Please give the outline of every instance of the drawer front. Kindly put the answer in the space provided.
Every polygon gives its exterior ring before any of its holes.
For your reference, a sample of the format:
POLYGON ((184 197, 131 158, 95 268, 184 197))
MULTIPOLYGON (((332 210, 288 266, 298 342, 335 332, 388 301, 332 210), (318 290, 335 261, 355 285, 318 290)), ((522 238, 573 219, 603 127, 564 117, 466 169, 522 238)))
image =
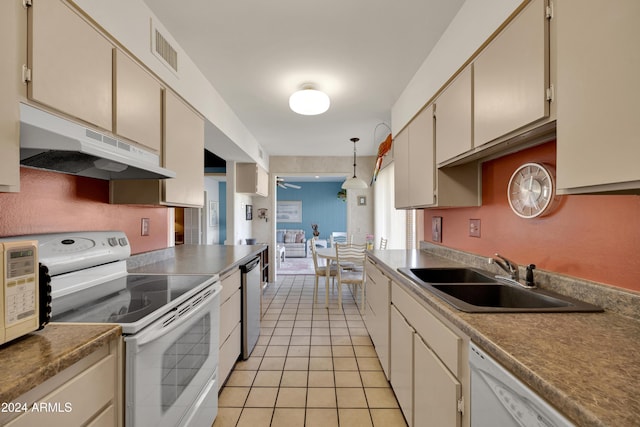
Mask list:
POLYGON ((389 278, 383 275, 379 269, 369 261, 366 266, 366 289, 367 299, 370 303, 373 310, 383 316, 388 316, 389 294, 389 278))
POLYGON ((241 285, 241 277, 240 270, 236 268, 232 273, 222 277, 221 283, 223 287, 221 294, 220 301, 222 305, 226 301, 233 295, 236 290, 240 289, 241 285))
POLYGON ((51 404, 53 409, 44 409, 40 412, 27 412, 6 425, 13 427, 30 427, 38 425, 45 425, 49 427, 82 425, 110 402, 114 402, 115 380, 115 355, 110 354, 43 398, 38 400, 37 404, 51 404), (70 408, 64 405, 71 404, 70 408))
POLYGON ((392 302, 422 338, 427 345, 435 352, 442 361, 455 376, 459 376, 460 370, 461 347, 463 340, 446 326, 397 284, 393 282, 392 289, 392 302))
POLYGON ((228 338, 232 331, 241 321, 241 292, 238 288, 235 293, 225 302, 220 306, 220 343, 223 343, 228 338))

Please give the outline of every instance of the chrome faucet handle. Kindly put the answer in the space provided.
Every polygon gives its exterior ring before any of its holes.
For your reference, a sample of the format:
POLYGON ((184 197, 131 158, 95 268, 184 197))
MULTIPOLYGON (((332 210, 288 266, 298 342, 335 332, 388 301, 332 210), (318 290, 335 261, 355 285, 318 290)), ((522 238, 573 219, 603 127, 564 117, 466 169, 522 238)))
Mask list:
POLYGON ((503 256, 498 253, 495 253, 495 256, 501 259, 504 263, 494 260, 494 262, 500 266, 504 270, 509 273, 512 279, 519 282, 519 265, 514 262, 503 256))

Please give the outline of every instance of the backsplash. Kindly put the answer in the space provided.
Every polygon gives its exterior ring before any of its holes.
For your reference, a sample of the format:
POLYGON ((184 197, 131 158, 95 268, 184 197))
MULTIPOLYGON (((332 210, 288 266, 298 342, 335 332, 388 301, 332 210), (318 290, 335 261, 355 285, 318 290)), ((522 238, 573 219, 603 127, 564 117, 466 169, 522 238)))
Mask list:
POLYGON ((121 230, 126 233, 131 245, 132 253, 138 253, 165 248, 168 244, 168 208, 161 207, 109 204, 109 181, 26 168, 21 168, 21 191, 17 193, 0 193, 0 236, 9 236, 85 230, 121 230), (150 236, 141 236, 141 218, 150 218, 150 236))
POLYGON ((640 292, 640 282, 637 278, 640 273, 640 217, 640 195, 578 195, 562 196, 559 205, 554 212, 547 216, 535 219, 522 219, 511 211, 507 199, 507 186, 512 173, 520 165, 527 162, 541 162, 555 165, 556 148, 554 141, 490 161, 482 164, 482 207, 443 209, 427 209, 424 213, 425 241, 431 242, 431 223, 433 217, 442 217, 442 245, 448 247, 487 257, 499 252, 519 264, 536 264, 539 269, 640 292), (469 237, 469 219, 481 219, 481 238, 469 237))
MULTIPOLYGON (((539 288, 546 289, 596 305, 609 311, 640 320, 640 292, 622 289, 590 281, 542 270, 536 269, 534 273, 535 283, 539 288)), ((442 257, 466 264, 473 267, 501 274, 505 273, 495 266, 489 265, 487 257, 477 255, 422 241, 419 248, 442 257)), ((524 266, 520 265, 520 276, 524 277, 525 272, 524 266)))

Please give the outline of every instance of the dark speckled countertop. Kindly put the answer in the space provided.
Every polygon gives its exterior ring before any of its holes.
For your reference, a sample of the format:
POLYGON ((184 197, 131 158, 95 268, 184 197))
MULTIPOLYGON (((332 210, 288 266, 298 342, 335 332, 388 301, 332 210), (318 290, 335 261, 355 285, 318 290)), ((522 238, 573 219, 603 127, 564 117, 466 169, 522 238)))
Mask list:
POLYGON ((85 357, 115 338, 121 337, 121 329, 119 325, 113 324, 70 324, 52 323, 42 329, 0 346, 0 365, 2 374, 0 378, 0 403, 8 403, 85 357))
POLYGON ((399 267, 437 267, 462 266, 457 262, 421 251, 387 250, 368 253, 397 282, 405 287, 423 304, 432 307, 466 334, 475 342, 542 397, 550 402, 579 426, 640 426, 640 358, 640 321, 609 311, 602 313, 503 313, 493 314, 460 312, 424 290, 395 270, 399 267))

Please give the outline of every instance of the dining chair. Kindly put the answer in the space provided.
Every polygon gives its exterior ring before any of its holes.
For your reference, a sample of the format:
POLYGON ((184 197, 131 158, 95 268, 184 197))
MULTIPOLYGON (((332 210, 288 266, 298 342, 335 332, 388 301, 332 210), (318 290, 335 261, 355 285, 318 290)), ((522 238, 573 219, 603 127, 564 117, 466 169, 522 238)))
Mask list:
MULTIPOLYGON (((326 265, 320 266, 318 262, 318 258, 316 250, 315 237, 311 239, 311 244, 310 244, 314 266, 315 280, 314 292, 314 296, 313 300, 316 304, 319 282, 319 278, 322 277, 326 279, 326 265)), ((335 279, 337 275, 337 264, 330 264, 329 269, 330 267, 329 274, 332 278, 332 288, 335 287, 335 279)), ((325 286, 329 286, 329 283, 325 283, 325 286)), ((329 262, 328 260, 325 262, 329 262)))
POLYGON ((332 232, 330 236, 330 242, 332 248, 335 244, 340 243, 350 243, 346 232, 332 232))
POLYGON ((387 239, 385 238, 381 238, 380 243, 379 249, 381 250, 385 250, 387 247, 387 239))
POLYGON ((354 290, 352 292, 357 302, 357 288, 360 287, 360 312, 363 313, 365 301, 365 279, 364 268, 366 244, 337 244, 336 247, 338 290, 338 304, 340 309, 342 309, 342 284, 353 286, 354 290))

